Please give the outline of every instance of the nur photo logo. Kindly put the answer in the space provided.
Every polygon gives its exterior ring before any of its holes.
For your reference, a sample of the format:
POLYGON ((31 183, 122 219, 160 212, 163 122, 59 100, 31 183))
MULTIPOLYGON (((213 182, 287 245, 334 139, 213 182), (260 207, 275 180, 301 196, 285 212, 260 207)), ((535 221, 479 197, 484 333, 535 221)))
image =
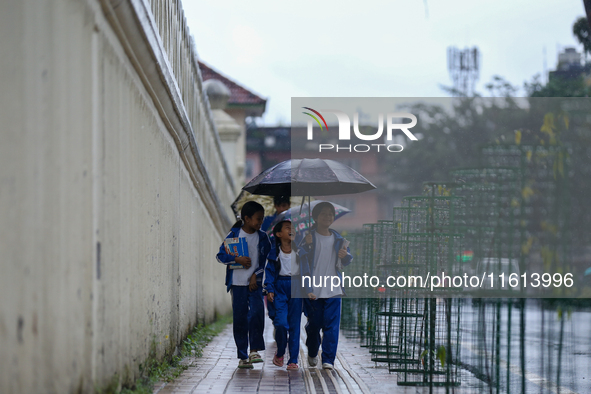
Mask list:
MULTIPOLYGON (((391 143, 395 131, 402 131, 410 140, 417 141, 416 136, 411 133, 409 129, 417 125, 417 117, 411 113, 399 112, 394 112, 385 114, 386 136, 385 143, 359 144, 328 144, 322 143, 318 145, 319 152, 332 150, 337 152, 342 151, 365 153, 374 150, 379 153, 381 148, 389 152, 395 153, 403 151, 404 147, 399 144, 391 143), (397 123, 401 119, 410 119, 411 123, 397 123)), ((301 107, 310 112, 301 112, 310 117, 307 124, 307 140, 314 140, 314 120, 321 130, 330 130, 322 113, 335 115, 338 121, 338 141, 351 141, 351 122, 348 115, 342 111, 338 110, 330 110, 324 109, 319 111, 309 107, 301 107)), ((373 134, 365 134, 360 131, 359 126, 359 112, 354 113, 353 128, 353 133, 356 138, 363 141, 375 141, 383 139, 384 129, 384 113, 378 113, 378 124, 377 131, 373 134)))

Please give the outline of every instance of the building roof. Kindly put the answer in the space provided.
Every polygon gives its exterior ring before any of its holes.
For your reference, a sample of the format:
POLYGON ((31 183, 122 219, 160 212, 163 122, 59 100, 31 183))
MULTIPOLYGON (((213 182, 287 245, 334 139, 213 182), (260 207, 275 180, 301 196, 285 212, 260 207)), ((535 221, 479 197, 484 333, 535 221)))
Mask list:
POLYGON ((200 61, 198 61, 202 76, 204 82, 209 79, 215 79, 220 81, 229 88, 231 94, 226 107, 230 109, 234 108, 245 109, 247 116, 262 116, 266 107, 266 100, 223 75, 217 71, 200 61))

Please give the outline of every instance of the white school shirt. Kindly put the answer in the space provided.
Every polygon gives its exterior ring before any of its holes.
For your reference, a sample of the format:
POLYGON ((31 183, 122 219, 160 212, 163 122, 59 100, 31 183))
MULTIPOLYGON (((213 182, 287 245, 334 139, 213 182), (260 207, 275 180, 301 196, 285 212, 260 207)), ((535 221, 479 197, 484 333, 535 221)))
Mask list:
POLYGON ((242 237, 246 238, 248 249, 249 256, 251 260, 251 264, 250 268, 246 269, 237 269, 233 270, 232 279, 232 285, 241 286, 246 286, 250 284, 250 278, 256 270, 258 266, 258 251, 259 235, 257 231, 252 234, 248 234, 241 229, 239 233, 239 237, 242 238, 242 237))
POLYGON ((298 269, 296 259, 295 251, 293 251, 289 254, 284 253, 280 248, 280 253, 279 255, 281 266, 279 274, 281 276, 288 276, 297 275, 299 270, 298 269), (292 269, 293 266, 293 271, 292 269))
POLYGON ((334 234, 325 237, 317 232, 315 232, 314 272, 312 273, 313 277, 313 293, 319 298, 330 298, 344 294, 340 286, 336 287, 331 291, 331 282, 330 278, 326 282, 326 286, 324 286, 324 277, 329 276, 327 277, 340 276, 336 269, 337 253, 334 248, 334 244, 336 240, 334 234), (314 283, 314 279, 316 279, 316 283, 314 283), (319 284, 322 286, 314 286, 319 284))

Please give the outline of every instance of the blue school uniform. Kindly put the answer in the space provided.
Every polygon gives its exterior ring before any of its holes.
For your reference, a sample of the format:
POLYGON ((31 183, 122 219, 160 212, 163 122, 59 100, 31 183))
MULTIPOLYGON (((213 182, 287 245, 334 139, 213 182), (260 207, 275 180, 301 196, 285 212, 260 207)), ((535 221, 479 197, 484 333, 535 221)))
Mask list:
MULTIPOLYGON (((264 269, 267 257, 271 248, 270 242, 266 233, 258 230, 259 240, 257 247, 258 253, 258 262, 251 261, 256 267, 254 272, 258 286, 256 290, 250 291, 249 286, 237 285, 233 285, 233 276, 234 270, 229 269, 229 265, 235 262, 235 257, 227 254, 223 242, 216 257, 219 263, 227 265, 225 283, 227 287, 227 291, 231 293, 232 297, 233 319, 233 332, 235 341, 237 348, 237 355, 239 359, 248 359, 248 346, 250 343, 250 349, 264 350, 265 346, 263 337, 264 325, 264 308, 262 292, 262 281, 264 269)), ((239 237, 241 228, 235 227, 230 230, 226 238, 234 238, 239 237)))
POLYGON ((263 222, 261 226, 261 231, 269 232, 267 231, 271 230, 271 225, 278 215, 278 213, 276 210, 274 214, 264 217, 263 222))
MULTIPOLYGON (((316 300, 304 299, 303 306, 304 312, 308 319, 306 326, 307 337, 306 342, 309 357, 317 357, 320 346, 322 345, 322 363, 328 363, 334 365, 338 345, 341 311, 341 297, 334 297, 330 298, 317 298, 316 300), (320 329, 323 333, 323 336, 320 335, 320 329)), ((305 276, 313 277, 317 263, 315 260, 316 238, 314 233, 312 244, 307 245, 304 238, 300 239, 298 253, 300 257, 300 265, 302 278, 305 276)), ((336 230, 328 229, 335 238, 333 247, 337 255, 337 259, 333 262, 328 262, 336 265, 338 261, 338 252, 343 246, 344 239, 336 230)), ((349 265, 352 261, 352 257, 350 253, 350 249, 347 246, 347 256, 340 260, 343 266, 349 265)), ((307 293, 312 292, 312 288, 306 287, 307 293)), ((339 273, 341 280, 342 284, 342 273, 339 273)))
MULTIPOLYGON (((265 271, 265 290, 269 293, 274 293, 274 301, 267 304, 274 304, 275 314, 273 321, 276 330, 275 337, 277 344, 277 357, 283 357, 288 346, 290 356, 287 364, 297 363, 299 352, 300 331, 302 307, 302 298, 293 298, 291 292, 292 276, 280 276, 281 266, 281 261, 279 257, 277 248, 273 248, 269 256, 265 271)), ((292 255, 291 270, 293 276, 298 261, 293 261, 294 255, 292 255)))
MULTIPOLYGON (((271 229, 271 225, 278 215, 276 210, 275 213, 271 215, 265 217, 261 226, 261 230, 267 232, 271 229)), ((272 322, 274 321, 276 310, 274 302, 269 302, 267 299, 267 305, 266 303, 268 315, 272 322)), ((273 235, 271 234, 269 238, 273 244, 273 235)), ((268 292, 263 288, 263 294, 266 294, 268 292)))

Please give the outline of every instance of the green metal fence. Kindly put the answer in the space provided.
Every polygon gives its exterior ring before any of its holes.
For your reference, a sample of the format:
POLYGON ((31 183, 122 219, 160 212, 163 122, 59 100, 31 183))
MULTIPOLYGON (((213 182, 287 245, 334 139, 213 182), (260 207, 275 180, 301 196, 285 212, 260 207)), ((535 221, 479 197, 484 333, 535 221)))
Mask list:
MULTIPOLYGON (((393 220, 364 224, 363 231, 350 235, 356 265, 348 269, 352 275, 402 276, 420 276, 461 273, 474 274, 484 266, 497 271, 517 265, 518 271, 557 272, 570 266, 570 241, 569 150, 562 146, 524 145, 495 145, 481 148, 481 166, 451 170, 448 182, 425 182, 422 195, 405 197, 400 206, 393 208, 393 220)), ((461 384, 459 369, 467 370, 481 382, 476 389, 493 393, 531 391, 531 384, 538 384, 543 391, 559 392, 566 365, 570 375, 580 368, 564 356, 565 350, 574 353, 574 325, 568 323, 568 315, 576 309, 574 300, 538 301, 519 299, 468 299, 441 297, 424 298, 420 290, 409 288, 403 294, 379 288, 370 290, 370 299, 343 299, 342 330, 348 337, 357 339, 369 352, 373 361, 397 374, 398 385, 454 387, 461 384), (527 368, 526 339, 530 331, 541 337, 541 356, 538 361, 542 376, 540 382, 526 383, 527 368), (526 309, 542 322, 528 329, 526 325, 526 309)))

